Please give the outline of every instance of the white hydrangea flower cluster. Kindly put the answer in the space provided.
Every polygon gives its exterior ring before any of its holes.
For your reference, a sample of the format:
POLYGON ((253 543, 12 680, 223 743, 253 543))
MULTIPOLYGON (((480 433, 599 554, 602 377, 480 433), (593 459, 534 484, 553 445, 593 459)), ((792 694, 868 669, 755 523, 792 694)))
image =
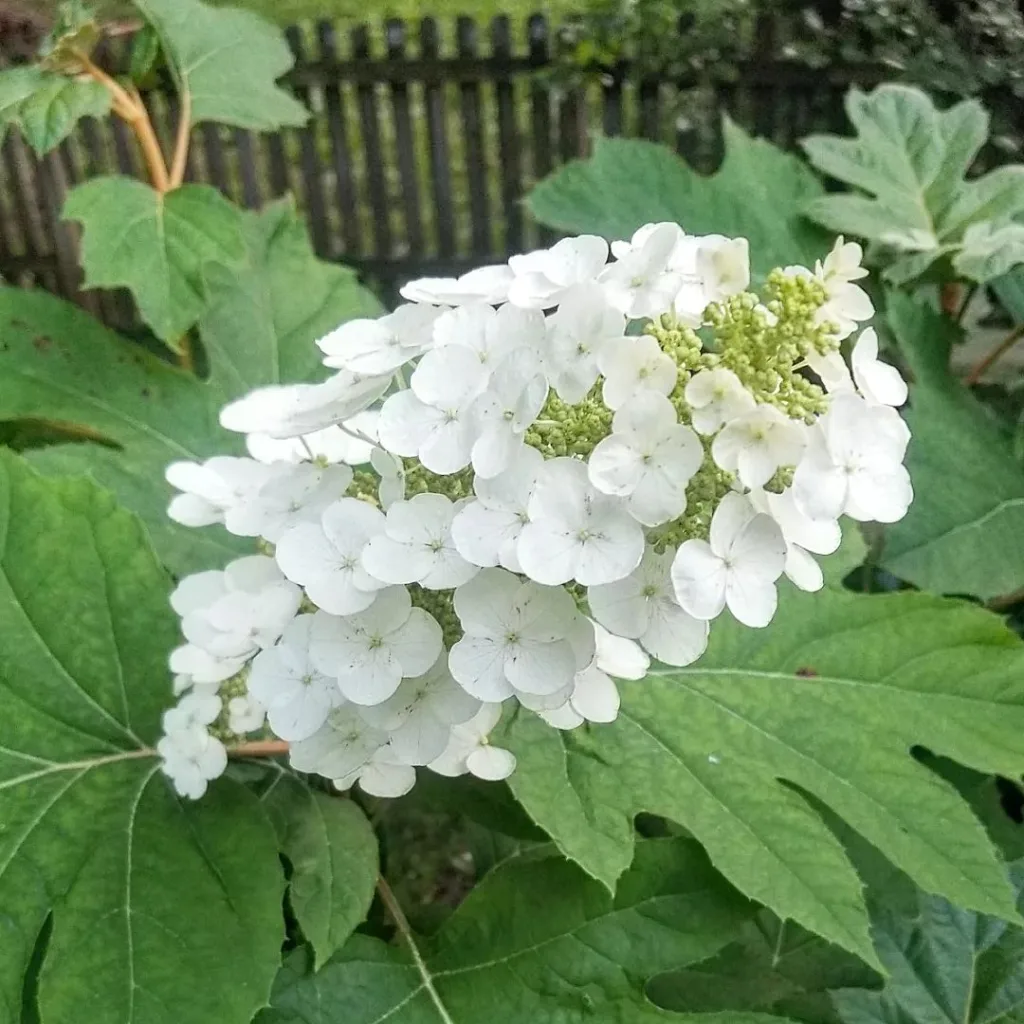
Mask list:
POLYGON ((269 731, 288 744, 292 766, 377 795, 401 795, 414 784, 417 767, 500 780, 514 770, 515 757, 489 739, 506 705, 537 715, 558 730, 614 720, 620 704, 616 679, 641 679, 652 660, 685 667, 704 653, 712 621, 726 609, 747 627, 765 627, 775 613, 780 576, 811 592, 824 584, 816 558, 839 547, 841 517, 892 522, 904 515, 913 495, 903 460, 910 434, 897 411, 908 391, 897 370, 878 359, 878 339, 869 328, 856 338, 848 366, 839 345, 873 314, 858 246, 841 240, 817 267, 774 270, 758 295, 751 292, 746 239, 687 235, 675 224, 659 222, 613 244, 586 235, 452 279, 423 279, 402 290, 408 302, 385 316, 348 322, 317 343, 334 375, 322 383, 260 388, 222 410, 221 424, 245 435, 250 455, 169 466, 170 517, 189 526, 220 524, 234 535, 257 538, 262 553, 183 579, 171 598, 187 642, 170 656, 181 703, 165 716, 164 769, 182 793, 195 797, 226 767, 226 744, 269 731))

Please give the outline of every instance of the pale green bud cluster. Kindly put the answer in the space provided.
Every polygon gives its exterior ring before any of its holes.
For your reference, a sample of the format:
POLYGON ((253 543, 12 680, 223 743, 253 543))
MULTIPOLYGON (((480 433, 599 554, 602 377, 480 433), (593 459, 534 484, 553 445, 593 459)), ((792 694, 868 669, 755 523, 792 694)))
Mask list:
POLYGON ((599 382, 581 402, 572 405, 565 403, 553 390, 549 395, 539 417, 525 433, 526 443, 537 449, 547 458, 566 456, 587 457, 599 441, 610 433, 613 414, 602 402, 599 382))

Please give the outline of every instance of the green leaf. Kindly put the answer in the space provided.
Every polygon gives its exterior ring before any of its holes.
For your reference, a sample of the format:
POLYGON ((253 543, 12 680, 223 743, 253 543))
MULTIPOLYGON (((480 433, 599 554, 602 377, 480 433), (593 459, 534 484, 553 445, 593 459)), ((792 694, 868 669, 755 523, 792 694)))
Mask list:
POLYGON ((798 790, 804 790, 837 814, 919 884, 967 907, 1010 918, 1015 914, 1003 867, 985 832, 952 787, 909 755, 919 745, 982 771, 1017 776, 1024 766, 1024 646, 995 615, 975 607, 916 593, 864 596, 829 588, 811 596, 786 586, 773 625, 757 632, 723 619, 715 624, 706 656, 688 669, 657 669, 642 683, 624 687, 621 716, 610 726, 557 734, 524 714, 513 720, 505 740, 520 761, 509 783, 528 811, 568 856, 610 886, 617 865, 629 860, 633 817, 644 809, 676 821, 705 845, 714 864, 736 886, 777 913, 873 962, 860 881, 838 841, 798 790))
POLYGON ((971 594, 986 599, 1015 591, 1024 585, 1024 472, 1014 458, 1009 440, 984 408, 949 372, 949 352, 956 330, 947 320, 903 295, 895 292, 888 298, 888 321, 915 380, 906 417, 913 435, 906 461, 916 493, 907 517, 887 529, 882 565, 895 575, 925 589, 943 593, 971 594))
POLYGON ((111 100, 109 92, 99 83, 81 81, 34 66, 12 68, 0 72, 0 142, 8 125, 19 127, 34 150, 40 156, 54 148, 69 135, 76 123, 85 116, 102 117, 108 113, 111 100))
POLYGON ((282 852, 291 864, 292 872, 289 882, 290 904, 305 937, 313 949, 318 967, 340 948, 366 916, 373 898, 378 872, 377 842, 373 830, 360 808, 351 800, 311 790, 299 779, 281 768, 278 775, 261 798, 276 827, 282 852))
MULTIPOLYGON (((815 168, 859 191, 815 197, 807 206, 809 216, 831 230, 857 236, 914 258, 901 262, 887 275, 893 283, 904 283, 926 272, 936 259, 960 246, 969 227, 988 221, 1003 223, 1024 208, 1024 167, 1005 167, 969 181, 964 178, 988 134, 989 118, 978 100, 965 100, 946 110, 938 111, 927 94, 916 88, 886 83, 867 94, 854 87, 846 97, 847 113, 856 132, 855 139, 819 134, 802 140, 805 151, 815 168)), ((954 263, 958 272, 983 283, 992 266, 976 257, 954 263)))
POLYGON ((251 544, 216 527, 203 530, 186 529, 167 520, 165 511, 172 492, 162 477, 169 462, 242 452, 240 437, 218 427, 219 407, 256 385, 306 379, 323 374, 314 340, 349 318, 376 314, 378 304, 347 269, 314 258, 303 226, 289 205, 277 204, 260 213, 242 217, 249 257, 243 269, 211 279, 211 305, 199 327, 211 364, 211 377, 204 382, 154 357, 100 325, 78 307, 43 293, 0 287, 0 420, 31 418, 61 422, 114 445, 68 444, 32 452, 32 462, 50 472, 91 475, 115 492, 121 501, 144 518, 162 559, 177 574, 217 566, 238 553, 251 550, 251 544))
POLYGON ((92 179, 69 192, 63 212, 65 218, 80 221, 83 228, 82 257, 86 287, 127 287, 132 293, 143 318, 161 340, 177 351, 183 335, 200 317, 209 302, 202 272, 207 264, 237 265, 246 257, 240 211, 210 185, 186 185, 163 195, 142 182, 122 177, 112 176, 92 179))
POLYGON ((167 603, 168 579, 154 556, 139 521, 115 505, 111 496, 85 481, 46 481, 12 453, 0 452, 0 832, 0 1020, 18 1020, 24 975, 48 916, 53 922, 38 980, 39 1016, 50 1024, 162 1024, 172 1018, 181 1024, 245 1024, 268 997, 282 938, 282 881, 273 829, 255 797, 229 780, 220 780, 200 804, 179 800, 159 771, 152 746, 159 734, 159 713, 170 692, 166 656, 177 627, 167 603))
POLYGON ((802 262, 811 265, 828 251, 829 239, 800 215, 807 202, 822 193, 820 184, 801 161, 763 140, 753 139, 727 118, 724 123, 725 157, 720 171, 709 177, 700 176, 668 148, 645 141, 598 137, 591 158, 570 162, 533 188, 526 205, 540 222, 565 231, 596 233, 610 239, 627 238, 643 223, 662 220, 677 221, 690 233, 721 233, 748 237, 755 271, 764 274, 776 266, 802 262))
POLYGON ((964 235, 962 249, 952 262, 959 275, 980 283, 985 283, 1009 272, 1013 267, 1024 263, 1024 224, 1010 223, 998 227, 989 221, 970 225, 964 235))
POLYGON ((214 121, 259 131, 304 124, 308 117, 305 107, 274 83, 292 67, 293 56, 279 30, 252 12, 235 8, 219 9, 195 0, 134 0, 135 5, 159 35, 161 45, 178 81, 191 97, 191 122, 214 121))
MULTIPOLYGON (((978 1024, 998 1021, 1007 1023, 1024 1021, 1024 931, 998 920, 959 909, 941 898, 920 893, 916 915, 905 917, 882 905, 873 916, 875 942, 889 978, 881 993, 849 989, 833 993, 834 1004, 844 1024, 899 1024, 904 1021, 926 1021, 930 1024, 978 1024)), ((1024 911, 1024 899, 1019 895, 1024 881, 1024 863, 1018 862, 1013 871, 1019 906, 1024 911)))
MULTIPOLYGON (((315 977, 305 977, 296 961, 284 970, 272 1000, 272 1008, 257 1024, 307 1024, 322 1020, 344 1020, 346 1024, 369 1024, 385 1019, 396 1024, 500 1021, 504 1024, 552 1024, 584 1020, 598 1024, 701 1020, 665 1014, 644 999, 643 982, 649 975, 710 956, 733 936, 752 909, 708 865, 697 845, 687 840, 650 840, 638 845, 636 859, 614 898, 572 865, 557 856, 515 858, 491 871, 435 936, 413 955, 364 936, 357 936, 315 977)), ((744 1014, 718 1018, 718 1024, 739 1024, 757 1019, 744 1014)))

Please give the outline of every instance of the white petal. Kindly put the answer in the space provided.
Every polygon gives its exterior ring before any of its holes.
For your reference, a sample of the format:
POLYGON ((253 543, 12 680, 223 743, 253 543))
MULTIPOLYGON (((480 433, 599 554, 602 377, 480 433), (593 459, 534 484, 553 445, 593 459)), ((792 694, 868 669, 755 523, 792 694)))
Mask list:
POLYGON ((558 691, 571 682, 576 672, 576 660, 571 647, 566 641, 547 643, 523 639, 520 643, 509 645, 504 662, 505 675, 511 685, 517 690, 543 695, 558 691))
POLYGON ((509 777, 516 767, 516 759, 513 754, 506 750, 488 745, 473 751, 466 759, 466 766, 471 773, 478 778, 490 781, 499 781, 509 777))
POLYGON ((683 609, 696 619, 709 620, 719 615, 725 606, 727 570, 723 562, 712 550, 708 543, 694 538, 685 542, 681 545, 672 564, 671 577, 676 598, 683 609))
POLYGON ((504 644, 481 637, 465 636, 451 648, 449 656, 449 668, 456 681, 470 694, 480 700, 488 702, 499 702, 514 694, 504 672, 504 644))
POLYGON ((766 582, 763 578, 751 576, 738 572, 730 572, 726 588, 726 600, 730 611, 738 621, 745 625, 756 628, 764 627, 772 620, 777 604, 777 592, 773 582, 766 582))
POLYGON ((616 719, 620 705, 618 689, 612 679, 603 672, 596 669, 591 669, 579 674, 571 699, 572 707, 589 721, 599 723, 610 723, 616 719))
POLYGON ((710 627, 707 621, 695 618, 666 598, 653 603, 648 627, 640 638, 641 644, 652 656, 665 664, 682 667, 697 661, 706 650, 710 627))
POLYGON ((442 649, 442 631, 440 626, 431 614, 420 608, 413 608, 404 624, 396 631, 388 635, 387 642, 402 668, 403 675, 410 677, 420 676, 429 670, 435 663, 442 649))

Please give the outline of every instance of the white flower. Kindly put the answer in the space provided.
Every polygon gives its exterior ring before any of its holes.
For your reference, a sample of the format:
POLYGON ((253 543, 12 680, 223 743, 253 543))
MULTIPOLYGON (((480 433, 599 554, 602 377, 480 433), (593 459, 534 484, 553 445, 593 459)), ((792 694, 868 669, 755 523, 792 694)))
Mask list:
POLYGON ((188 643, 175 648, 170 654, 169 663, 172 672, 191 679, 194 684, 199 684, 205 687, 218 684, 237 674, 252 654, 248 653, 242 656, 226 657, 217 656, 194 644, 188 643))
POLYGON ((861 521, 895 522, 905 515, 914 495, 909 476, 901 463, 910 437, 909 431, 897 412, 888 406, 873 406, 853 393, 836 395, 828 411, 811 429, 808 447, 795 472, 792 487, 798 507, 811 519, 837 519, 844 514, 861 521))
POLYGON ((906 383, 896 368, 878 359, 878 338, 874 329, 870 328, 861 333, 852 351, 851 362, 854 379, 861 394, 866 400, 875 405, 900 406, 907 402, 908 390, 906 383))
POLYGON ((384 394, 391 382, 391 375, 364 377, 345 370, 319 384, 273 385, 257 389, 224 407, 220 414, 220 423, 225 429, 246 434, 261 433, 280 439, 307 435, 348 420, 369 407, 384 394))
POLYGON ((709 543, 698 539, 685 540, 677 552, 671 568, 671 577, 677 600, 684 610, 697 619, 714 619, 727 606, 738 621, 752 627, 763 627, 771 621, 777 604, 775 582, 782 573, 785 561, 786 545, 779 527, 769 516, 757 513, 746 498, 732 492, 723 498, 712 518, 709 543))
POLYGON ((361 465, 368 461, 377 436, 378 410, 366 409, 340 424, 326 427, 308 434, 282 439, 275 438, 263 433, 251 433, 246 436, 246 446, 252 458, 262 463, 287 462, 298 463, 316 459, 328 463, 342 463, 352 466, 361 465))
POLYGON ((453 727, 448 745, 443 753, 427 766, 439 774, 451 777, 462 775, 468 772, 479 778, 490 781, 499 781, 508 777, 515 770, 516 758, 508 751, 492 745, 488 741, 489 734, 501 718, 501 703, 484 704, 476 715, 467 722, 453 727))
POLYGON ((786 543, 785 575, 800 589, 811 592, 820 590, 824 584, 822 570, 810 553, 830 554, 840 546, 841 530, 837 520, 814 520, 807 516, 796 503, 792 488, 788 488, 780 494, 755 490, 750 492, 749 497, 756 510, 770 515, 780 527, 786 543))
POLYGON ((262 537, 274 544, 290 528, 300 523, 317 521, 328 506, 343 496, 353 479, 352 469, 346 465, 321 466, 311 463, 280 464, 255 494, 250 496, 243 502, 227 510, 225 517, 225 525, 229 532, 241 536, 262 537))
POLYGON ((860 265, 863 254, 861 247, 856 243, 848 243, 840 236, 824 262, 816 264, 815 275, 824 285, 827 297, 826 303, 816 313, 816 323, 830 322, 838 328, 837 339, 842 341, 856 330, 858 323, 869 320, 874 314, 874 308, 868 293, 853 282, 867 275, 867 270, 860 265))
POLYGON ((374 578, 386 584, 418 583, 427 589, 443 590, 460 586, 476 574, 477 568, 464 559, 455 548, 451 533, 452 521, 459 507, 442 494, 422 493, 409 499, 395 502, 389 507, 383 529, 370 539, 362 551, 362 567, 374 578))
MULTIPOLYGON (((229 564, 224 572, 204 572, 184 578, 171 595, 171 605, 182 617, 182 631, 189 642, 217 658, 232 659, 248 659, 259 649, 274 643, 297 612, 301 597, 300 589, 285 580, 273 559, 260 555, 241 558, 229 564)), ((204 676, 200 665, 172 660, 172 670, 189 673, 202 681, 215 681, 204 676)))
POLYGON ((637 337, 624 337, 619 342, 605 346, 598 356, 598 365, 605 378, 602 391, 603 403, 610 409, 617 410, 638 392, 650 390, 667 396, 675 387, 678 371, 675 363, 670 356, 663 352, 655 338, 645 335, 637 337))
POLYGON ((457 278, 423 278, 409 282, 399 291, 403 298, 415 302, 458 306, 476 302, 499 303, 505 301, 514 276, 512 270, 505 264, 477 268, 457 278))
POLYGON ((334 679, 317 670, 310 659, 309 650, 313 615, 299 615, 286 629, 277 645, 260 652, 253 661, 247 683, 249 693, 266 707, 270 727, 277 736, 290 742, 307 739, 323 725, 332 709, 343 703, 343 698, 334 679))
POLYGON ((471 454, 473 468, 482 478, 493 478, 507 470, 522 452, 524 434, 538 416, 547 399, 548 384, 532 351, 524 349, 511 353, 496 368, 486 390, 476 398, 470 410, 477 436, 471 454))
POLYGON ((289 750, 291 766, 297 771, 318 774, 331 779, 343 779, 364 766, 387 741, 387 734, 366 723, 351 705, 343 705, 332 710, 321 727, 309 737, 291 744, 289 750))
POLYGON ((727 471, 737 473, 742 483, 748 487, 762 487, 781 466, 795 466, 799 461, 806 443, 804 425, 788 418, 775 407, 762 404, 751 411, 725 424, 712 443, 711 453, 716 464, 727 471))
POLYGON ((185 694, 174 707, 165 711, 162 717, 162 726, 165 733, 188 730, 196 726, 205 727, 215 722, 223 710, 223 700, 215 693, 201 693, 191 692, 185 694))
POLYGON ((402 678, 422 675, 434 664, 442 646, 442 631, 436 620, 421 608, 412 608, 409 594, 405 587, 395 586, 381 591, 373 605, 364 612, 344 618, 334 616, 322 611, 316 613, 311 627, 310 660, 320 671, 335 678, 343 695, 356 704, 367 705, 383 702, 397 690, 402 678))
POLYGON ((595 384, 598 376, 598 357, 605 348, 622 342, 625 336, 626 317, 607 304, 603 289, 595 283, 577 285, 566 291, 557 310, 547 319, 548 337, 546 356, 551 383, 563 401, 572 404, 580 402, 595 384))
POLYGON ((697 327, 702 323, 704 311, 711 302, 721 301, 746 289, 750 280, 748 242, 743 238, 732 239, 721 235, 685 236, 677 244, 670 262, 670 268, 681 275, 682 284, 673 300, 673 308, 679 318, 691 327, 697 327))
POLYGON ((209 782, 223 774, 227 766, 227 753, 224 745, 201 725, 192 725, 185 728, 173 730, 162 737, 157 744, 157 751, 161 757, 160 770, 169 777, 179 795, 197 800, 205 794, 209 782))
POLYGON ((722 368, 701 370, 688 381, 684 392, 685 398, 692 410, 691 421, 697 431, 706 435, 715 433, 723 424, 736 419, 754 410, 756 405, 755 400, 732 371, 722 368))
POLYGON ((456 590, 454 603, 465 634, 451 649, 448 663, 453 677, 467 692, 483 701, 500 701, 519 692, 544 698, 571 686, 576 672, 591 660, 594 635, 590 629, 590 650, 584 640, 573 647, 573 633, 583 633, 590 626, 577 611, 571 596, 562 588, 540 586, 531 582, 525 583, 502 569, 485 569, 474 579, 456 590))
POLYGON ((386 510, 395 502, 405 499, 406 477, 404 465, 401 459, 379 447, 374 447, 370 454, 370 465, 379 476, 378 499, 381 507, 386 510))
POLYGON ((274 557, 286 578, 303 586, 311 601, 330 614, 345 615, 363 611, 373 603, 377 593, 385 584, 365 571, 361 562, 362 553, 370 540, 385 531, 385 517, 378 509, 359 499, 344 497, 325 508, 319 522, 301 523, 285 531, 279 538, 274 557))
POLYGON ((611 264, 600 274, 599 281, 610 304, 631 319, 656 316, 669 308, 682 283, 681 275, 668 269, 670 260, 682 235, 681 229, 676 224, 662 223, 643 227, 634 233, 631 247, 616 249, 617 262, 611 264))
POLYGON ((593 281, 604 267, 608 257, 608 243, 594 234, 562 239, 552 247, 509 258, 509 266, 515 275, 508 292, 509 303, 526 308, 545 309, 558 305, 573 286, 593 281))
POLYGON ((429 349, 433 341, 433 325, 443 310, 433 306, 413 304, 402 304, 389 314, 373 319, 357 319, 348 321, 318 341, 317 345, 325 354, 324 365, 367 375, 389 374, 429 349))
POLYGON ((593 662, 576 675, 572 692, 567 702, 559 708, 538 713, 550 725, 563 730, 576 728, 585 721, 609 724, 616 719, 620 705, 620 697, 613 677, 636 680, 643 678, 649 667, 650 659, 633 641, 613 635, 594 622, 596 650, 593 662))
POLYGON ((381 798, 396 798, 404 795, 412 789, 416 780, 416 773, 414 768, 402 762, 393 750, 390 743, 376 750, 367 763, 345 776, 333 780, 333 784, 338 790, 345 791, 357 782, 362 790, 373 796, 381 798))
POLYGON ((708 643, 709 626, 707 621, 693 617, 681 608, 675 597, 670 572, 675 552, 670 550, 660 554, 648 547, 638 568, 623 580, 587 589, 591 614, 603 626, 617 636, 635 639, 654 657, 667 664, 680 667, 693 663, 704 653, 708 643))
POLYGON ((686 487, 704 459, 702 444, 691 428, 678 422, 675 409, 669 399, 654 391, 639 391, 617 410, 612 421, 612 432, 595 446, 588 460, 588 472, 591 483, 602 493, 626 498, 629 511, 641 523, 652 526, 677 518, 686 509, 686 487))
POLYGON ((425 765, 441 755, 448 743, 452 726, 469 721, 479 710, 482 704, 455 682, 448 667, 446 652, 442 652, 434 666, 419 678, 404 680, 394 695, 380 704, 359 709, 365 720, 390 734, 390 748, 402 762, 409 765, 425 765))
POLYGON ((227 705, 228 717, 228 727, 231 732, 239 735, 257 731, 262 728, 266 719, 266 707, 251 695, 247 694, 230 698, 227 705))
POLYGON ((226 510, 249 500, 272 474, 270 468, 250 459, 223 456, 210 458, 203 463, 182 461, 170 464, 164 473, 169 484, 183 492, 172 499, 167 511, 169 518, 186 526, 197 527, 224 522, 226 510))
POLYGON ((531 579, 547 585, 558 585, 574 580, 587 586, 610 582, 628 575, 640 561, 644 545, 643 531, 621 501, 602 494, 589 482, 586 465, 572 458, 558 458, 546 462, 539 475, 528 505, 529 522, 524 525, 517 542, 516 551, 523 572, 531 579))
POLYGON ((823 354, 811 349, 806 356, 806 362, 808 366, 819 378, 822 386, 829 395, 854 391, 854 383, 849 369, 838 348, 823 354))
POLYGON ((543 456, 534 448, 524 447, 513 464, 504 472, 489 480, 479 476, 474 479, 475 499, 461 506, 453 519, 451 531, 456 550, 470 563, 483 567, 501 566, 513 572, 521 572, 515 546, 523 527, 529 520, 528 509, 529 500, 544 462, 543 456))

